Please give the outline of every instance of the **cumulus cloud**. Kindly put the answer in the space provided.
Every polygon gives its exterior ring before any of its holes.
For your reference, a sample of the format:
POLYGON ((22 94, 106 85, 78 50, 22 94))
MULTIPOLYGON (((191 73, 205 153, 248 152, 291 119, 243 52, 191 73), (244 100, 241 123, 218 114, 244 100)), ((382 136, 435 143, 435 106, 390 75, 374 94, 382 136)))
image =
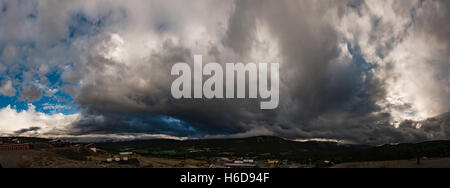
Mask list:
POLYGON ((56 114, 51 114, 51 115, 39 112, 36 111, 35 106, 30 104, 27 110, 19 111, 10 106, 0 109, 0 135, 5 136, 11 135, 32 136, 37 136, 60 135, 66 133, 70 128, 73 123, 79 119, 79 114, 70 115, 56 114))
POLYGON ((42 91, 37 87, 33 85, 31 86, 25 86, 22 91, 20 95, 20 99, 23 100, 31 101, 32 102, 40 100, 42 97, 42 91))
MULTIPOLYGON (((7 78, 23 77, 20 99, 34 101, 53 94, 51 88, 67 92, 82 111, 65 131, 69 136, 126 134, 159 134, 183 137, 241 137, 261 134, 303 139, 313 138, 320 139, 343 140, 353 143, 375 144, 449 138, 446 117, 431 123, 426 119, 448 112, 450 104, 449 30, 450 8, 448 1, 420 0, 347 0, 343 1, 287 0, 206 1, 196 0, 187 3, 179 0, 151 1, 136 0, 124 1, 64 1, 42 0, 19 3, 15 1, 2 1, 0 24, 6 26, 0 28, 1 71, 7 78), (280 63, 280 107, 275 110, 259 110, 259 100, 174 100, 170 94, 170 85, 175 78, 169 75, 172 65, 184 61, 192 66, 194 54, 203 54, 205 62, 229 63, 233 62, 280 63), (61 72, 61 86, 52 86, 45 75, 54 70, 61 72)), ((42 132, 42 129, 28 131, 31 127, 21 127, 13 131, 42 132)), ((8 83, 3 83, 1 91, 6 90, 8 83)))
POLYGON ((14 87, 13 86, 12 81, 8 80, 9 81, 2 81, 2 83, 0 89, 0 94, 4 95, 5 96, 12 97, 16 95, 16 91, 14 87))
POLYGON ((448 90, 449 69, 448 48, 448 40, 441 33, 448 33, 448 27, 439 28, 430 26, 433 24, 448 25, 448 7, 444 1, 385 1, 381 3, 374 1, 365 1, 356 11, 352 11, 344 16, 339 27, 344 36, 361 49, 361 54, 364 59, 377 67, 374 71, 375 75, 383 81, 386 96, 377 102, 392 115, 397 124, 406 119, 422 120, 428 117, 435 116, 448 111, 450 94, 448 90), (428 22, 423 20, 433 20, 428 22))

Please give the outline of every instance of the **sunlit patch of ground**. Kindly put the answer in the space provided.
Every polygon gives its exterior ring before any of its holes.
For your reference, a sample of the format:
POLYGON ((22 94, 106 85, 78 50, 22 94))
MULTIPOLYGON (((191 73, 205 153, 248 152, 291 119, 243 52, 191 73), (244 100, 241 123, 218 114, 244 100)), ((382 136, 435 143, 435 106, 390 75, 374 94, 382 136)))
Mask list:
POLYGON ((344 163, 333 166, 333 168, 450 168, 450 158, 438 158, 434 159, 427 159, 421 160, 420 165, 417 164, 417 160, 416 159, 412 160, 405 160, 391 161, 369 162, 344 163))

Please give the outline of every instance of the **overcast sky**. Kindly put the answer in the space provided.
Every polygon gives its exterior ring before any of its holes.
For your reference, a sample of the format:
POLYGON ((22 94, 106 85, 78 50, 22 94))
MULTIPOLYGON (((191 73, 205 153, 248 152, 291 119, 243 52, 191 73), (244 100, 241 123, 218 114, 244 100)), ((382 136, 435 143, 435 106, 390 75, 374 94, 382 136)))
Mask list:
POLYGON ((271 135, 294 139, 327 139, 362 144, 379 144, 444 139, 450 139, 450 74, 450 2, 446 0, 241 0, 234 1, 212 0, 94 0, 90 1, 32 0, 0 0, 0 135, 85 138, 101 140, 107 139, 164 138, 214 138, 271 135), (195 54, 203 55, 204 62, 280 63, 280 106, 273 110, 259 110, 260 100, 241 99, 191 100, 175 100, 170 93, 171 82, 177 78, 170 75, 171 66, 179 62, 192 63, 195 54))

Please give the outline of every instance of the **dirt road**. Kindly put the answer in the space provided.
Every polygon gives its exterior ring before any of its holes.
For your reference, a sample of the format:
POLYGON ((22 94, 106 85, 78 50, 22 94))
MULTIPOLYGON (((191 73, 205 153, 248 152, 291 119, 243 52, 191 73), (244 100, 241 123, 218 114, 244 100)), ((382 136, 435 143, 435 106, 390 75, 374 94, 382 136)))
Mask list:
POLYGON ((421 164, 417 166, 417 160, 406 160, 392 161, 370 162, 343 163, 336 165, 331 168, 450 168, 450 158, 439 158, 435 159, 425 159, 421 160, 421 164))

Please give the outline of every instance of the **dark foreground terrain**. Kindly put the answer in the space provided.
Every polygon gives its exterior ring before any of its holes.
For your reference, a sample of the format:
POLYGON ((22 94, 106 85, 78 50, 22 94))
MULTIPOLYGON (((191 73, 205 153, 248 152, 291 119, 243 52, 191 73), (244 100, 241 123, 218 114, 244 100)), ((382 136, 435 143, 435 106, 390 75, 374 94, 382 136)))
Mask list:
POLYGON ((251 158, 257 160, 276 160, 281 161, 286 160, 301 164, 307 164, 313 167, 321 167, 325 165, 324 161, 334 164, 353 162, 370 161, 380 161, 407 160, 421 158, 443 158, 450 157, 450 141, 434 141, 415 144, 409 144, 387 145, 377 147, 373 147, 360 145, 342 145, 337 143, 327 142, 297 142, 276 137, 254 137, 242 139, 208 140, 186 141, 162 140, 137 141, 114 143, 101 143, 97 145, 110 151, 134 151, 146 156, 169 158, 191 158, 201 160, 206 160, 216 157, 225 157, 234 158, 238 157, 251 158))
POLYGON ((410 160, 406 160, 384 161, 378 161, 358 162, 346 163, 338 164, 332 167, 333 168, 450 168, 450 158, 434 158, 430 159, 426 158, 422 159, 420 164, 417 164, 417 160, 416 159, 410 160))
POLYGON ((80 144, 72 143, 62 146, 56 146, 49 144, 49 140, 34 138, 2 138, 9 140, 16 139, 23 143, 29 143, 33 145, 33 149, 21 151, 0 151, 0 163, 3 167, 36 168, 48 167, 53 168, 67 167, 72 168, 133 168, 137 167, 150 168, 194 168, 198 167, 205 168, 243 167, 260 168, 310 168, 333 167, 364 167, 385 168, 408 167, 450 167, 450 145, 450 141, 435 141, 413 144, 386 145, 377 147, 373 147, 358 145, 345 145, 329 142, 298 142, 276 137, 262 136, 242 139, 192 140, 183 141, 171 140, 146 140, 122 142, 112 142, 89 144, 80 144), (126 156, 126 163, 123 162, 124 158, 123 152, 127 152, 132 157, 126 156), (128 163, 132 158, 139 162, 128 163), (116 162, 116 158, 120 158, 121 162, 116 162), (416 164, 420 159, 420 165, 416 164))

